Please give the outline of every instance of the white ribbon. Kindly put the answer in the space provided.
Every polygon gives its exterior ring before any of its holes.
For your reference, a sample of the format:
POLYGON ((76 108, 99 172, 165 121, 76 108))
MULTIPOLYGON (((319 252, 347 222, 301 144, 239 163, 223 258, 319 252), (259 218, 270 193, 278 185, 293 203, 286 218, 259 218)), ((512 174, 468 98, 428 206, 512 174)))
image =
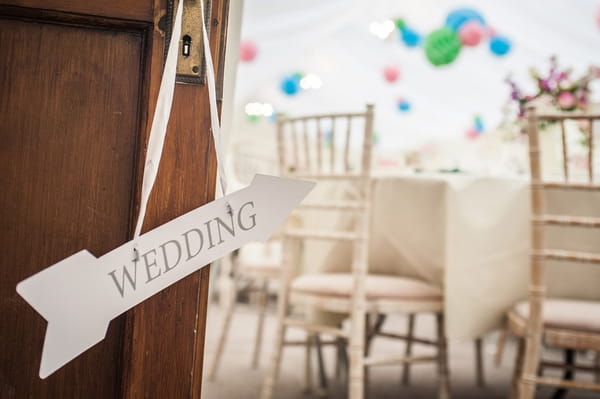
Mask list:
MULTIPOLYGON (((206 72, 209 97, 211 121, 211 127, 215 149, 216 151, 218 171, 222 196, 226 195, 227 191, 227 181, 224 167, 225 163, 225 155, 222 148, 221 142, 220 127, 216 99, 216 87, 214 70, 208 35, 205 24, 202 22, 203 34, 203 41, 206 64, 206 72)), ((205 15, 204 10, 204 0, 200 0, 203 17, 205 15)))
MULTIPOLYGON (((139 237, 146 212, 148 200, 156 179, 157 172, 160 162, 173 100, 179 47, 178 43, 181 35, 183 4, 184 0, 179 0, 174 23, 158 97, 149 137, 143 178, 140 208, 133 239, 139 237)), ((202 22, 204 51, 206 62, 206 72, 210 106, 211 124, 211 129, 217 157, 218 170, 222 195, 226 195, 226 177, 223 165, 225 161, 221 146, 220 135, 220 129, 216 101, 216 93, 214 72, 208 37, 205 25, 202 22)), ((204 1, 201 0, 202 14, 204 16, 204 1)))

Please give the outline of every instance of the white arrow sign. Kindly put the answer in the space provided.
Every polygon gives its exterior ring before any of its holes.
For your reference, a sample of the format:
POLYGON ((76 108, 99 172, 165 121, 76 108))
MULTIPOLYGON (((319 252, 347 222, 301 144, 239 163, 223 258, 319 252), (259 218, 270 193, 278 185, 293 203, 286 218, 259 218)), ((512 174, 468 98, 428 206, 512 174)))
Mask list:
POLYGON ((20 282, 17 286, 17 292, 48 321, 41 362, 40 377, 45 378, 86 350, 104 339, 110 321, 127 310, 200 268, 238 248, 248 241, 265 240, 315 186, 313 182, 262 175, 256 175, 250 186, 200 207, 130 241, 99 258, 83 250, 20 282))

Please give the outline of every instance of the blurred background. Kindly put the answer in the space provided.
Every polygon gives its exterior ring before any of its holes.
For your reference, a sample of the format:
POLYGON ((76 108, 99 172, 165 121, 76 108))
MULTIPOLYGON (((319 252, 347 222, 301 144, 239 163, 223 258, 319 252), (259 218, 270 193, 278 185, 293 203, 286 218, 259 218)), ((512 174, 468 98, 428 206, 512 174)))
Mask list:
MULTIPOLYGON (((531 0, 481 1, 426 0, 417 2, 385 0, 289 1, 246 0, 243 5, 238 60, 231 112, 224 124, 232 151, 267 154, 265 143, 273 140, 277 113, 294 116, 322 112, 334 112, 361 109, 367 101, 375 105, 375 158, 381 166, 454 169, 491 173, 522 173, 524 156, 517 151, 522 138, 518 116, 519 100, 542 96, 542 101, 558 101, 557 84, 577 96, 586 95, 580 105, 600 101, 600 82, 590 77, 590 68, 600 65, 600 29, 598 1, 586 0, 571 2, 552 0, 542 2, 531 0), (548 97, 543 95, 542 80, 550 85, 548 97), (461 29, 451 32, 441 28, 454 25, 461 29), (582 90, 575 93, 573 86, 578 84, 582 90), (558 81, 561 72, 567 75, 558 81)), ((571 99, 563 97, 565 108, 571 108, 571 99)))

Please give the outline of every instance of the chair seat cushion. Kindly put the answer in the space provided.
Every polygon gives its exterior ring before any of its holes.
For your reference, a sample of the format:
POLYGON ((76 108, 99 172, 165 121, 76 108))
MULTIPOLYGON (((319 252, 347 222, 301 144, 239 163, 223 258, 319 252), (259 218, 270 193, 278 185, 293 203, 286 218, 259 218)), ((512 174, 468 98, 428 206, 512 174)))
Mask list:
MULTIPOLYGON (((440 289, 420 280, 395 276, 385 275, 367 275, 366 280, 366 295, 368 300, 384 299, 405 300, 442 300, 442 293, 440 289)), ((291 287, 292 291, 302 293, 324 296, 350 297, 353 290, 353 274, 341 273, 334 274, 322 274, 304 275, 293 280, 291 287)))
MULTIPOLYGON (((591 301, 551 298, 544 299, 543 311, 544 327, 551 328, 591 332, 595 332, 600 333, 600 302, 591 301)), ((515 305, 513 313, 526 320, 529 315, 529 305, 528 301, 523 301, 515 305)))

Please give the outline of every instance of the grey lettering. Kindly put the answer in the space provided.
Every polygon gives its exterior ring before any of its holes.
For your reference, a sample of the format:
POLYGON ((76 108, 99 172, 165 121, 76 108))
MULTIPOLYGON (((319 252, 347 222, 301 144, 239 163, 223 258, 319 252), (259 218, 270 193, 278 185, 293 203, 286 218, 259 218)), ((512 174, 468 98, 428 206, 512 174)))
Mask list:
POLYGON ((238 224, 242 229, 246 231, 251 229, 255 227, 256 225, 256 214, 249 215, 249 217, 252 222, 252 223, 249 227, 245 226, 242 222, 242 212, 247 205, 251 205, 253 210, 254 209, 254 205, 253 201, 249 201, 241 206, 238 215, 238 224))
POLYGON ((219 237, 219 244, 223 243, 224 241, 222 237, 221 231, 221 227, 225 228, 232 236, 235 236, 233 214, 230 214, 231 226, 229 226, 219 218, 217 217, 214 219, 217 223, 217 229, 219 237))
POLYGON ((147 274, 148 279, 147 279, 146 283, 148 283, 161 275, 161 273, 160 269, 158 269, 158 273, 153 276, 151 274, 151 268, 153 267, 157 267, 156 259, 154 258, 153 258, 151 263, 149 263, 148 256, 148 254, 152 253, 156 256, 156 251, 157 250, 153 249, 151 250, 146 252, 141 256, 144 258, 145 266, 147 274))
POLYGON ((172 240, 170 240, 159 246, 162 250, 164 261, 164 267, 165 272, 167 272, 176 267, 180 261, 182 252, 181 251, 181 246, 178 241, 172 240), (173 265, 169 265, 168 259, 167 252, 166 248, 168 244, 174 244, 176 248, 177 252, 177 259, 174 263, 173 265))
POLYGON ((207 248, 209 249, 213 248, 215 245, 214 243, 213 245, 212 234, 210 227, 210 222, 211 224, 212 220, 207 221, 209 222, 203 223, 206 225, 207 229, 209 244, 210 246, 207 248))
POLYGON ((187 257, 186 261, 188 261, 199 254, 203 246, 203 236, 200 230, 194 228, 182 234, 184 237, 186 245, 186 249, 188 257, 187 257), (199 245, 198 250, 193 255, 190 250, 190 241, 188 237, 188 234, 192 232, 196 232, 198 234, 199 240, 199 245))
POLYGON ((137 263, 134 259, 133 278, 125 266, 123 266, 123 270, 121 278, 121 283, 120 285, 115 275, 116 269, 109 273, 108 273, 111 277, 117 288, 121 296, 124 297, 125 285, 125 279, 126 277, 134 291, 136 288, 137 266, 137 263))

